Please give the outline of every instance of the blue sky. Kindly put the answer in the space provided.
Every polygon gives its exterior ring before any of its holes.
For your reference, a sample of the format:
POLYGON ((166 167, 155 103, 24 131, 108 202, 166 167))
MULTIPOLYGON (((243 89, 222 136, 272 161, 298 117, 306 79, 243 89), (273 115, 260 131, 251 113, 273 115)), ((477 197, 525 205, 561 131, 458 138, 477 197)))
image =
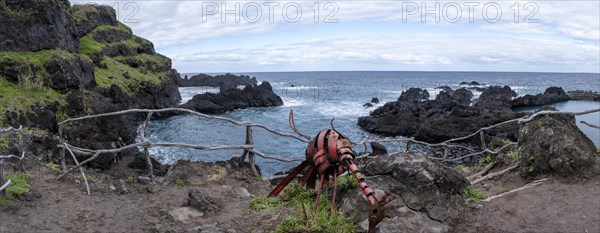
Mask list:
MULTIPOLYGON (((315 1, 273 1, 269 3, 254 1, 94 1, 100 4, 111 5, 118 9, 118 18, 132 28, 135 33, 154 42, 157 51, 172 58, 174 67, 182 73, 195 72, 253 72, 276 71, 386 70, 440 71, 519 71, 542 72, 600 72, 600 1, 345 1, 319 1, 319 13, 315 14, 315 1), (294 23, 297 13, 296 9, 302 9, 302 16, 294 23), (423 23, 424 7, 429 10, 423 23), (224 15, 223 6, 231 13, 224 15), (439 23, 435 19, 434 11, 439 17, 439 23), (328 14, 330 22, 323 22, 328 14), (261 17, 257 18, 256 12, 260 12, 261 17), (269 8, 274 3, 280 5, 269 8)), ((75 4, 93 1, 71 1, 75 4)))

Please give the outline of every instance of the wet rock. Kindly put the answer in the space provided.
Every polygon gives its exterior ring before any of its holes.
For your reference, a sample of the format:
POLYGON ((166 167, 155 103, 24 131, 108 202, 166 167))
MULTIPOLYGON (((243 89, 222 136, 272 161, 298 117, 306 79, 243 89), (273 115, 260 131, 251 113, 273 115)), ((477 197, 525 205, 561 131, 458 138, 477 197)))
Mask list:
POLYGON ((380 102, 378 98, 377 97, 373 97, 370 102, 370 103, 374 104, 378 104, 380 102))
POLYGON ((425 90, 423 90, 419 88, 410 88, 407 90, 402 92, 399 98, 398 99, 399 102, 409 102, 416 103, 424 101, 428 99, 429 97, 429 93, 425 90))
POLYGON ((178 222, 187 223, 195 219, 203 216, 205 214, 193 208, 189 207, 179 207, 168 211, 167 215, 169 220, 174 222, 178 222))
POLYGON ((562 177, 579 177, 584 178, 600 174, 600 158, 596 154, 596 148, 593 143, 575 124, 575 117, 572 115, 549 115, 538 117, 532 121, 524 124, 520 129, 518 154, 520 155, 520 161, 521 175, 528 177, 532 177, 550 174, 562 177))
POLYGON ((25 201, 29 202, 34 201, 42 197, 41 193, 39 191, 33 190, 31 190, 28 192, 23 193, 18 196, 19 200, 25 201))
POLYGON ((567 95, 563 89, 559 87, 549 87, 542 93, 534 95, 527 95, 517 98, 512 101, 512 107, 517 107, 534 106, 550 104, 566 101, 571 99, 569 95, 567 95))
POLYGON ((263 82, 260 86, 255 86, 247 85, 244 89, 240 90, 236 88, 226 88, 224 85, 219 93, 207 93, 196 95, 181 107, 208 114, 216 114, 223 113, 237 109, 242 109, 252 107, 266 107, 279 106, 283 105, 283 101, 278 95, 273 92, 271 85, 267 82, 263 82))
POLYGON ((220 208, 218 205, 210 196, 203 193, 200 190, 196 189, 191 189, 188 193, 188 205, 200 211, 205 213, 208 212, 217 212, 220 208))
MULTIPOLYGON (((468 135, 484 127, 522 116, 525 113, 514 113, 510 107, 511 97, 517 94, 508 87, 491 87, 483 92, 476 105, 472 105, 471 100, 473 94, 468 90, 462 88, 452 92, 443 91, 433 100, 429 100, 426 90, 414 88, 402 93, 398 101, 389 102, 371 112, 369 116, 359 117, 358 125, 367 131, 388 136, 396 136, 413 137, 418 140, 435 143, 468 135)), ((486 132, 486 138, 497 136, 505 137, 515 141, 518 133, 518 125, 510 124, 486 132)), ((479 142, 473 140, 474 144, 479 142)))
POLYGON ((250 76, 244 75, 235 75, 228 73, 226 74, 213 76, 205 74, 201 74, 195 75, 189 78, 185 78, 179 81, 179 87, 203 86, 220 87, 223 83, 228 86, 232 86, 237 88, 237 86, 248 86, 246 85, 255 86, 259 84, 255 77, 250 78, 250 76))
POLYGON ((388 152, 385 146, 378 142, 371 142, 370 144, 372 151, 371 155, 373 156, 386 155, 388 152))
POLYGON ((363 107, 370 108, 368 107, 373 107, 373 104, 369 103, 365 103, 363 106, 363 107))

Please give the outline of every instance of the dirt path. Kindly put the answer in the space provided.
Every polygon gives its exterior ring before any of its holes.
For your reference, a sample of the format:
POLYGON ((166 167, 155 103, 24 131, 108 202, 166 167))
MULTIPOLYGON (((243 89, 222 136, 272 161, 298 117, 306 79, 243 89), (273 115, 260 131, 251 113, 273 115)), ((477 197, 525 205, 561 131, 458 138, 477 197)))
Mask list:
POLYGON ((582 183, 567 183, 557 180, 549 180, 539 185, 494 199, 487 203, 482 202, 483 207, 466 213, 459 219, 453 223, 451 232, 459 233, 480 232, 542 232, 546 233, 555 232, 567 232, 600 233, 600 176, 582 183))

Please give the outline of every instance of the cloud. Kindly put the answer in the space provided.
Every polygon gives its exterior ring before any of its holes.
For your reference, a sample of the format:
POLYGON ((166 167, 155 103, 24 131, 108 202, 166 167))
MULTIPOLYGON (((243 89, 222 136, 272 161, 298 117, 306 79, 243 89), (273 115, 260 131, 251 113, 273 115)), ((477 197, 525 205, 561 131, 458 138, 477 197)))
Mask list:
MULTIPOLYGON (((413 66, 434 69, 477 69, 484 66, 499 70, 516 67, 525 70, 528 65, 540 71, 567 69, 573 71, 581 70, 598 72, 600 29, 600 1, 551 1, 541 2, 513 1, 507 2, 475 1, 476 5, 462 1, 453 2, 443 1, 334 1, 328 6, 326 2, 298 1, 276 1, 280 5, 269 8, 264 1, 135 1, 137 9, 126 7, 124 1, 117 4, 120 19, 133 29, 135 33, 153 41, 158 51, 173 57, 175 66, 184 70, 244 70, 327 69, 326 65, 333 69, 409 69, 413 66), (206 14, 208 3, 223 9, 223 3, 229 9, 234 9, 237 2, 240 10, 239 21, 232 15, 206 14), (502 14, 498 22, 490 23, 485 20, 495 15, 485 15, 484 11, 486 4, 500 7, 502 14), (423 8, 434 9, 439 2, 440 22, 436 23, 433 16, 421 17, 423 8), (247 18, 257 17, 251 6, 261 6, 261 19, 250 23, 247 18), (290 22, 297 8, 302 10, 302 15, 297 22, 290 22), (461 17, 457 22, 448 21, 459 12, 454 10, 458 5, 461 17), (527 17, 537 20, 537 24, 523 22, 527 17), (327 19, 339 23, 323 23, 327 19), (417 12, 411 11, 414 6, 419 8, 417 12)), ((487 10, 493 14, 493 7, 487 10)))
POLYGON ((261 48, 254 48, 231 50, 206 51, 173 57, 175 64, 180 64, 188 62, 201 65, 197 66, 198 70, 217 71, 210 68, 219 67, 230 67, 234 70, 240 67, 254 67, 258 69, 262 66, 296 67, 301 70, 309 70, 315 67, 338 67, 352 64, 355 70, 386 69, 397 67, 412 67, 419 70, 420 67, 436 67, 440 70, 451 69, 453 64, 462 67, 477 67, 481 65, 494 65, 498 67, 505 65, 537 65, 542 64, 550 67, 555 66, 586 65, 598 67, 600 58, 600 49, 596 46, 556 41, 535 39, 495 38, 457 36, 429 35, 424 34, 396 37, 376 37, 342 38, 280 45, 261 48))

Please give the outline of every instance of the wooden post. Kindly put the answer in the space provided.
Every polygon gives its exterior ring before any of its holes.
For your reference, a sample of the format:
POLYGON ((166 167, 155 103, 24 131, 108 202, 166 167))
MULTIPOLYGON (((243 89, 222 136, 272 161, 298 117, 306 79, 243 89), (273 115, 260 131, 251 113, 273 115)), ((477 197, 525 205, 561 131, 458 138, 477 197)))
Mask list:
MULTIPOLYGON (((246 135, 245 144, 248 145, 252 144, 252 135, 251 127, 247 126, 246 127, 246 135)), ((245 160, 245 159, 248 154, 248 150, 244 148, 243 153, 240 157, 240 162, 246 161, 245 160)))
MULTIPOLYGON (((151 158, 149 154, 148 147, 146 146, 144 146, 144 153, 147 163, 148 173, 148 177, 153 178, 154 176, 153 171, 153 167, 151 158)), ((149 122, 153 114, 153 112, 149 112, 147 115, 147 117, 143 125, 142 126, 141 133, 141 138, 142 142, 146 143, 147 141, 145 137, 145 131, 147 128, 149 124, 149 122)))
POLYGON ((483 150, 486 150, 487 148, 485 141, 484 131, 482 131, 484 130, 480 131, 481 149, 483 150))
MULTIPOLYGON (((255 157, 254 153, 247 151, 246 152, 248 153, 249 157, 249 161, 251 169, 254 175, 255 176, 259 178, 260 178, 260 175, 256 169, 255 164, 255 157)), ((246 144, 248 145, 252 145, 253 143, 252 129, 251 126, 246 126, 246 144)))
POLYGON ((406 142, 405 153, 408 153, 410 150, 411 145, 411 141, 409 140, 406 142))
MULTIPOLYGON (((60 154, 62 173, 65 174, 67 173, 67 168, 65 158, 65 149, 63 148, 61 148, 59 154, 60 152, 60 154)), ((59 134, 59 140, 60 144, 64 144, 65 142, 64 138, 63 137, 63 126, 61 125, 59 125, 59 130, 58 128, 59 134)))
MULTIPOLYGON (((23 155, 24 151, 23 133, 23 129, 22 125, 20 125, 19 130, 19 155, 23 155)), ((23 159, 19 159, 19 165, 21 172, 25 172, 24 164, 23 163, 23 159)))
MULTIPOLYGON (((1 186, 5 183, 3 167, 4 161, 4 159, 0 159, 0 186, 1 186)), ((0 193, 1 195, 5 195, 5 191, 3 189, 0 193)))
POLYGON ((144 154, 147 161, 148 175, 148 177, 153 178, 154 176, 153 171, 153 167, 151 158, 149 154, 148 149, 147 147, 144 147, 144 154))

